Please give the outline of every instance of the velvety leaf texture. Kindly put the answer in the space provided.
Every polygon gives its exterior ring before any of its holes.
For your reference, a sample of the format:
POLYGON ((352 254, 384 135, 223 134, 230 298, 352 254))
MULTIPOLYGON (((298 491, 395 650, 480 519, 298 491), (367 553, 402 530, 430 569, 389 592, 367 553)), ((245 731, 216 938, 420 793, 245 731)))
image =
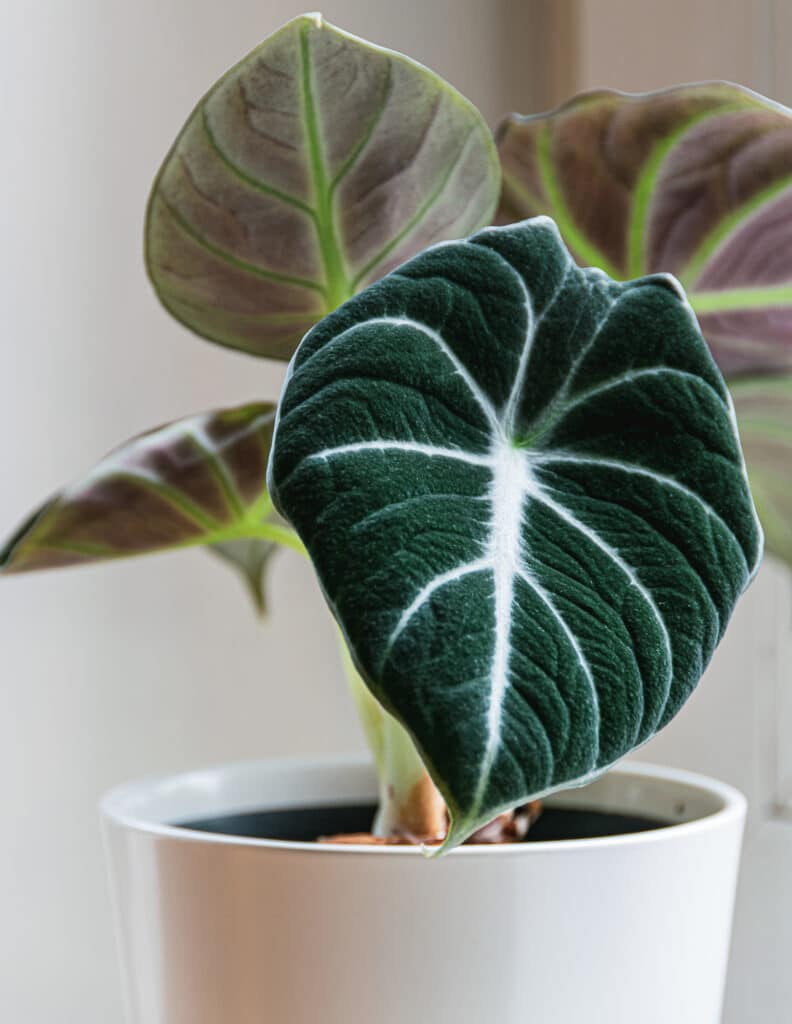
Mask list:
POLYGON ((342 301, 431 243, 465 234, 490 221, 497 201, 501 174, 492 137, 477 109, 435 74, 404 56, 369 44, 311 15, 295 19, 257 48, 213 87, 190 117, 160 171, 149 204, 146 237, 147 264, 154 287, 167 309, 194 331, 217 342, 261 356, 289 358, 306 330, 342 301))
POLYGON ((529 117, 509 116, 497 133, 504 178, 498 221, 503 224, 539 213, 553 216, 578 262, 599 266, 620 279, 657 271, 673 272, 682 282, 719 366, 726 376, 792 369, 792 112, 763 97, 730 83, 702 83, 639 96, 606 91, 581 95, 548 114, 529 117))
POLYGON ((308 333, 294 358, 280 408, 268 473, 273 500, 295 527, 312 556, 322 585, 367 685, 410 731, 454 819, 448 845, 458 843, 502 809, 593 777, 666 724, 692 691, 724 630, 735 603, 756 569, 762 544, 727 391, 677 282, 664 274, 622 284, 574 264, 550 219, 538 218, 510 228, 496 228, 427 251, 343 306, 308 333))
POLYGON ((264 608, 261 577, 274 540, 285 530, 273 508, 266 489, 265 473, 274 419, 274 406, 262 403, 190 417, 139 436, 108 455, 87 476, 48 501, 20 529, 0 553, 0 570, 9 573, 81 564, 199 544, 218 544, 218 552, 243 572, 260 607, 264 608))

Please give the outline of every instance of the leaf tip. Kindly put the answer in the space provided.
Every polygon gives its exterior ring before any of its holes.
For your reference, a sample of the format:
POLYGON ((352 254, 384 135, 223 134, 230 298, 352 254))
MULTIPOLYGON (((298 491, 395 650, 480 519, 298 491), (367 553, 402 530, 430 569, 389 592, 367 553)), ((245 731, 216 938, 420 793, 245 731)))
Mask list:
POLYGON ((249 590, 254 608, 255 616, 259 622, 266 622, 268 615, 268 609, 264 589, 262 583, 253 584, 252 581, 249 590))
POLYGON ((535 226, 538 228, 544 228, 550 230, 558 240, 565 250, 567 250, 566 242, 564 240, 560 229, 557 223, 553 218, 546 214, 538 214, 528 219, 527 223, 535 226))
POLYGON ((447 835, 440 845, 422 847, 424 855, 427 859, 433 860, 443 857, 464 844, 477 829, 481 827, 482 822, 467 816, 459 818, 454 812, 447 796, 446 801, 451 819, 447 835))
POLYGON ((663 287, 672 293, 684 303, 688 305, 688 299, 687 294, 683 286, 680 282, 673 274, 666 272, 658 272, 638 279, 639 283, 663 287))
POLYGON ((26 566, 20 563, 16 556, 24 539, 29 535, 48 507, 47 503, 25 519, 8 539, 4 541, 0 547, 0 575, 8 575, 25 570, 26 566))

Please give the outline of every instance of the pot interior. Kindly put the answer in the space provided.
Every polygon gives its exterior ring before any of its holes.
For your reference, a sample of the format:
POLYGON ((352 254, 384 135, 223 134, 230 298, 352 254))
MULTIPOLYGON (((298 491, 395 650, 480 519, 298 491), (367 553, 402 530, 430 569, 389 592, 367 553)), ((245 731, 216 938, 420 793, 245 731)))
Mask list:
MULTIPOLYGON (((172 823, 178 827, 227 836, 297 842, 314 842, 321 836, 369 832, 377 809, 372 803, 342 806, 300 807, 289 809, 251 811, 172 823)), ((534 842, 585 839, 642 832, 667 826, 672 822, 645 817, 581 808, 548 806, 530 829, 526 842, 534 842)))
MULTIPOLYGON (((370 830, 378 785, 373 767, 362 757, 318 761, 273 761, 245 762, 128 784, 110 792, 103 802, 103 811, 109 819, 127 827, 151 829, 185 827, 217 835, 298 842, 313 841, 319 836, 370 830)), ((552 795, 545 800, 545 812, 529 833, 532 842, 621 835, 692 822, 744 806, 744 797, 724 784, 681 770, 626 762, 585 786, 552 795)))

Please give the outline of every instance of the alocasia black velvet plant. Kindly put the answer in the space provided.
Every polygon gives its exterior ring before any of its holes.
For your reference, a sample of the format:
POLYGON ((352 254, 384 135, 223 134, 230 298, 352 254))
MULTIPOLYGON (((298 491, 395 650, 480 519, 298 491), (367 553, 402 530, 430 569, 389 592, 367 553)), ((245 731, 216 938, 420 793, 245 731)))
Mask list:
POLYGON ((758 448, 753 475, 776 550, 786 555, 783 456, 789 435, 788 308, 792 260, 784 264, 783 212, 789 201, 789 114, 735 87, 709 84, 638 99, 598 93, 543 119, 510 119, 499 135, 506 180, 494 228, 501 176, 493 140, 475 107, 421 65, 306 16, 289 23, 222 78, 192 113, 157 177, 147 215, 146 256, 150 277, 165 308, 199 335, 258 356, 292 360, 280 406, 264 403, 195 416, 135 438, 37 511, 0 554, 5 573, 203 544, 243 570, 260 605, 266 564, 278 544, 308 551, 341 632, 344 656, 383 785, 377 832, 461 842, 498 814, 539 795, 589 779, 650 737, 675 714, 699 679, 762 555, 762 534, 752 504, 730 396, 711 353, 735 380, 747 432, 758 448), (669 271, 689 285, 711 352, 682 288, 669 271))
POLYGON ((760 556, 761 536, 748 490, 729 396, 679 285, 666 274, 618 284, 597 269, 582 270, 573 263, 552 221, 543 217, 431 248, 317 324, 298 347, 280 406, 270 465, 270 493, 301 535, 364 677, 384 705, 407 724, 452 813, 451 843, 465 838, 499 812, 554 789, 587 781, 659 730, 677 711, 699 679, 760 556))

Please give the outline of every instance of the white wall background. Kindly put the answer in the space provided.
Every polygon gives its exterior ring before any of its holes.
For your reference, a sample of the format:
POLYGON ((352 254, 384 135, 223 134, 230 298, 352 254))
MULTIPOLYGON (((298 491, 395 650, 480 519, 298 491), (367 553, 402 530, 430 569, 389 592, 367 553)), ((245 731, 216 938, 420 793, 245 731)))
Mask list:
MULTIPOLYGON (((307 566, 289 554, 280 555, 272 580, 272 616, 266 628, 256 622, 234 577, 196 551, 89 570, 7 579, 0 583, 0 777, 4 782, 0 837, 0 1019, 35 1024, 106 1024, 122 1015, 95 804, 100 792, 121 779, 235 758, 348 750, 362 745, 335 656, 333 633, 307 566)), ((145 427, 201 409, 277 393, 283 370, 195 340, 159 309, 144 278, 140 253, 142 215, 151 176, 198 95, 228 66, 299 9, 283 0, 79 0, 4 0, 0 41, 0 128, 4 142, 0 171, 0 298, 2 302, 0 436, 0 533, 55 487, 84 470, 109 447, 145 427)), ((478 103, 490 120, 508 108, 538 109, 574 77, 580 84, 646 88, 679 79, 726 75, 768 90, 780 74, 767 59, 772 3, 697 2, 688 33, 663 5, 661 16, 652 3, 529 0, 329 0, 323 13, 342 26, 427 61, 478 103), (554 17, 580 15, 576 45, 561 46, 554 17), (548 54, 560 55, 555 67, 546 68, 548 54), (623 40, 645 41, 633 51, 623 40)), ((714 772, 744 787, 753 800, 728 1009, 728 1024, 782 1024, 792 1003, 792 980, 786 967, 792 947, 792 830, 776 816, 776 683, 786 684, 790 595, 784 575, 764 570, 687 712, 647 749, 647 756, 714 772)))
MULTIPOLYGON (((189 552, 96 569, 2 580, 0 587, 0 1020, 39 1024, 107 1024, 121 1019, 120 994, 95 804, 101 791, 126 778, 236 758, 349 750, 362 744, 337 662, 334 635, 308 567, 291 554, 281 554, 272 579, 272 617, 266 628, 256 622, 235 577, 201 553, 189 552)), ((278 394, 283 370, 196 340, 159 309, 144 277, 141 255, 142 218, 147 193, 158 164, 196 100, 222 72, 300 8, 284 0, 37 0, 4 0, 0 36, 0 228, 0 300, 2 304, 0 434, 0 531, 6 532, 52 489, 83 471, 111 446, 144 428, 200 409, 278 394)), ((400 4, 329 0, 323 13, 338 24, 430 63, 476 100, 491 118, 504 108, 505 74, 497 73, 503 24, 491 5, 470 0, 401 0, 400 4)))

